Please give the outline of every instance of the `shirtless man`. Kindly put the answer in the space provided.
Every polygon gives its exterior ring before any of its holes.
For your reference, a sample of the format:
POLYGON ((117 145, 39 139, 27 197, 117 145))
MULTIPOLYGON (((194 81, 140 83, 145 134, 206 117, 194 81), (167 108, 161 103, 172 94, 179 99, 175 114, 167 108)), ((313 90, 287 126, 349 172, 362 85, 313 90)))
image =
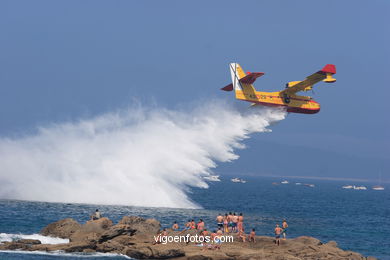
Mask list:
POLYGON ((256 233, 255 235, 255 229, 252 229, 252 230, 249 235, 248 237, 248 241, 251 242, 255 242, 253 243, 257 242, 255 240, 256 233))
POLYGON ((281 234, 283 231, 283 229, 279 227, 279 224, 276 224, 276 226, 274 230, 275 234, 275 245, 276 243, 279 247, 280 243, 280 238, 281 234))
POLYGON ((282 235, 283 233, 283 240, 286 240, 286 236, 288 225, 286 221, 287 220, 283 220, 282 226, 283 230, 282 235))
POLYGON ((172 226, 172 230, 176 231, 177 230, 179 229, 179 226, 175 220, 174 223, 172 226))
POLYGON ((238 216, 234 213, 233 212, 232 221, 232 230, 233 232, 237 232, 237 230, 238 216))
POLYGON ((216 219, 218 228, 223 228, 223 219, 224 219, 222 215, 220 214, 219 214, 216 219))
POLYGON ((232 220, 233 216, 231 212, 230 211, 227 217, 228 223, 228 232, 231 232, 232 230, 233 225, 233 221, 232 220))
POLYGON ((197 224, 197 229, 199 230, 203 230, 204 228, 204 223, 202 219, 201 218, 197 224))
POLYGON ((243 222, 244 218, 242 213, 240 213, 238 217, 238 221, 241 222, 243 222))

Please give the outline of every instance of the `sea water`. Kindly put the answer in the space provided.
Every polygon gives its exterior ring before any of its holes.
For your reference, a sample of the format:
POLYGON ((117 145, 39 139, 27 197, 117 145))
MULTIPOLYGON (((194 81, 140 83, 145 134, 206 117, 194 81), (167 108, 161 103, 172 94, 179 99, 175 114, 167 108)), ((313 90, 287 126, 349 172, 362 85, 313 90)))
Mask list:
MULTIPOLYGON (((286 219, 289 225, 288 238, 300 236, 313 236, 324 242, 335 240, 341 248, 358 252, 366 256, 374 256, 380 259, 390 259, 390 242, 389 238, 390 230, 390 190, 387 186, 384 191, 375 191, 371 189, 372 183, 357 183, 367 186, 369 190, 347 190, 340 187, 346 184, 356 184, 351 182, 329 181, 319 181, 296 179, 288 179, 290 183, 286 184, 273 185, 272 181, 280 183, 281 179, 261 177, 245 177, 247 183, 232 183, 229 177, 224 177, 221 182, 212 182, 208 189, 193 189, 188 192, 190 197, 201 209, 148 208, 125 206, 119 206, 55 203, 8 200, 0 200, 0 241, 9 241, 18 237, 44 239, 46 243, 59 243, 64 241, 51 238, 43 238, 38 235, 39 231, 48 224, 57 220, 70 217, 82 223, 88 220, 90 215, 98 208, 102 214, 116 222, 126 215, 134 215, 157 218, 161 222, 163 227, 170 227, 175 220, 182 227, 187 220, 192 219, 197 221, 201 218, 205 221, 207 229, 212 230, 216 228, 215 218, 219 214, 224 214, 228 212, 243 213, 245 219, 244 223, 246 232, 255 227, 257 235, 263 235, 272 236, 275 224, 281 224, 282 220, 286 219), (315 187, 307 187, 304 183, 315 184, 315 187), (303 185, 295 185, 296 181, 303 185)), ((111 254, 66 254, 61 252, 47 253, 34 252, 30 253, 23 253, 4 251, 0 253, 0 259, 72 259, 76 258, 89 259, 126 259, 125 257, 111 254)))

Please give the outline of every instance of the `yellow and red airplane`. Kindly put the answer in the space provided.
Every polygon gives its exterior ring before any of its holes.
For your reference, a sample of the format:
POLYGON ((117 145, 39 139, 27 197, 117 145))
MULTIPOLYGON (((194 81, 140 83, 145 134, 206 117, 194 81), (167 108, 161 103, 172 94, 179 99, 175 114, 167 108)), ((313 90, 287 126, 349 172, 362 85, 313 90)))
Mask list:
POLYGON ((321 70, 309 76, 304 81, 292 81, 287 83, 284 90, 276 92, 266 92, 256 91, 253 84, 257 78, 265 74, 261 72, 245 73, 238 63, 230 63, 230 68, 232 80, 232 83, 222 88, 222 90, 229 91, 235 90, 236 99, 242 100, 254 103, 253 105, 259 105, 279 107, 285 107, 288 112, 311 114, 316 113, 320 111, 320 104, 315 101, 309 96, 300 96, 295 94, 298 92, 312 90, 313 85, 321 81, 328 83, 332 83, 337 80, 331 76, 336 73, 336 67, 332 64, 328 64, 321 70))

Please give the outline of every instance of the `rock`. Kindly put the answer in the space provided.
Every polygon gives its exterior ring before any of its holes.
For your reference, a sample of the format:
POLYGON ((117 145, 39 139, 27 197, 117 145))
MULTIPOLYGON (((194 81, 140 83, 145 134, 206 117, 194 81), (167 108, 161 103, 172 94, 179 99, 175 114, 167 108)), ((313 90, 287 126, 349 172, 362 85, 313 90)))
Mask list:
POLYGON ((369 256, 365 259, 368 260, 379 260, 377 258, 370 256, 369 256))
POLYGON ((337 247, 338 245, 336 241, 328 241, 330 242, 326 243, 326 245, 333 247, 337 247))
POLYGON ((31 245, 34 245, 41 244, 41 241, 40 240, 32 239, 21 239, 16 241, 19 243, 27 244, 31 245))
POLYGON ((110 241, 105 242, 97 244, 96 249, 96 251, 101 252, 114 252, 112 251, 121 252, 125 247, 125 246, 115 241, 110 240, 110 241))
POLYGON ((99 218, 101 219, 90 221, 89 221, 85 224, 80 226, 78 230, 72 234, 69 238, 71 243, 72 242, 88 242, 86 241, 94 242, 98 241, 103 233, 109 229, 112 225, 112 221, 107 218, 99 218))
POLYGON ((201 255, 195 255, 193 256, 187 257, 187 260, 212 260, 212 258, 207 256, 201 255))
POLYGON ((185 255, 184 251, 180 249, 168 249, 164 250, 159 250, 154 252, 153 257, 153 258, 158 259, 165 259, 172 258, 181 257, 185 255))
POLYGON ((84 252, 82 251, 89 249, 93 249, 95 252, 96 247, 94 243, 84 242, 73 242, 75 243, 70 243, 62 250, 68 253, 73 252, 84 252))
POLYGON ((71 218, 66 218, 50 224, 45 227, 45 228, 41 230, 40 234, 47 236, 50 236, 64 238, 68 238, 74 233, 78 230, 79 230, 81 226, 78 222, 71 218))
POLYGON ((155 219, 145 219, 140 217, 134 216, 124 216, 120 222, 118 224, 130 225, 129 226, 130 228, 136 230, 137 235, 138 234, 147 234, 145 235, 155 234, 161 229, 161 225, 160 222, 155 219))
POLYGON ((302 236, 297 238, 292 239, 293 241, 303 243, 301 244, 310 245, 322 245, 322 242, 319 240, 315 238, 306 236, 302 236))
POLYGON ((152 258, 153 255, 152 250, 150 247, 141 247, 137 248, 133 247, 131 248, 127 248, 124 253, 128 256, 132 258, 139 259, 147 259, 152 258))
MULTIPOLYGON (((220 250, 212 250, 212 244, 208 249, 195 246, 193 242, 187 245, 185 242, 161 244, 153 244, 153 237, 161 228, 160 223, 154 219, 146 219, 134 216, 125 216, 116 226, 107 218, 103 218, 81 225, 72 219, 66 219, 58 221, 49 225, 42 230, 42 234, 71 239, 70 243, 60 244, 41 244, 39 240, 24 239, 17 241, 0 243, 0 250, 52 251, 77 252, 91 253, 96 252, 110 252, 123 254, 135 259, 167 259, 188 260, 292 260, 306 259, 361 260, 376 260, 372 257, 363 258, 360 254, 350 251, 345 251, 337 247, 337 243, 333 241, 323 244, 320 240, 306 236, 286 240, 282 240, 280 246, 275 245, 273 237, 256 236, 256 243, 243 243, 238 241, 222 243, 220 250)), ((168 230, 168 236, 185 236, 189 235, 194 236, 199 234, 199 230, 189 230, 184 232, 168 230)))
POLYGON ((122 235, 126 235, 131 236, 135 234, 136 230, 134 229, 129 225, 123 224, 118 224, 114 226, 113 226, 107 230, 102 233, 99 239, 100 244, 101 243, 110 239, 112 239, 118 236, 122 235))

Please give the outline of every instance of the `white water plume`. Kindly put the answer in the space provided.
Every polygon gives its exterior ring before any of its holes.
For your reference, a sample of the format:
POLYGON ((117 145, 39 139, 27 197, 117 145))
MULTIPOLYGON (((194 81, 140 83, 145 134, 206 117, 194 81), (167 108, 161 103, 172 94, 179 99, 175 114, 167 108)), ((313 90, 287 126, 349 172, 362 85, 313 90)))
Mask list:
POLYGON ((251 133, 270 131, 266 128, 272 123, 284 119, 286 114, 283 110, 266 108, 259 109, 255 108, 240 112, 229 104, 214 101, 200 105, 189 111, 179 111, 156 108, 131 108, 124 111, 109 113, 93 118, 41 127, 36 134, 17 138, 0 138, 0 198, 6 198, 58 202, 71 202, 101 204, 118 204, 139 206, 180 207, 187 208, 198 206, 185 195, 188 187, 208 187, 202 176, 209 175, 218 162, 225 162, 237 159, 234 149, 244 148, 241 142, 251 133))

